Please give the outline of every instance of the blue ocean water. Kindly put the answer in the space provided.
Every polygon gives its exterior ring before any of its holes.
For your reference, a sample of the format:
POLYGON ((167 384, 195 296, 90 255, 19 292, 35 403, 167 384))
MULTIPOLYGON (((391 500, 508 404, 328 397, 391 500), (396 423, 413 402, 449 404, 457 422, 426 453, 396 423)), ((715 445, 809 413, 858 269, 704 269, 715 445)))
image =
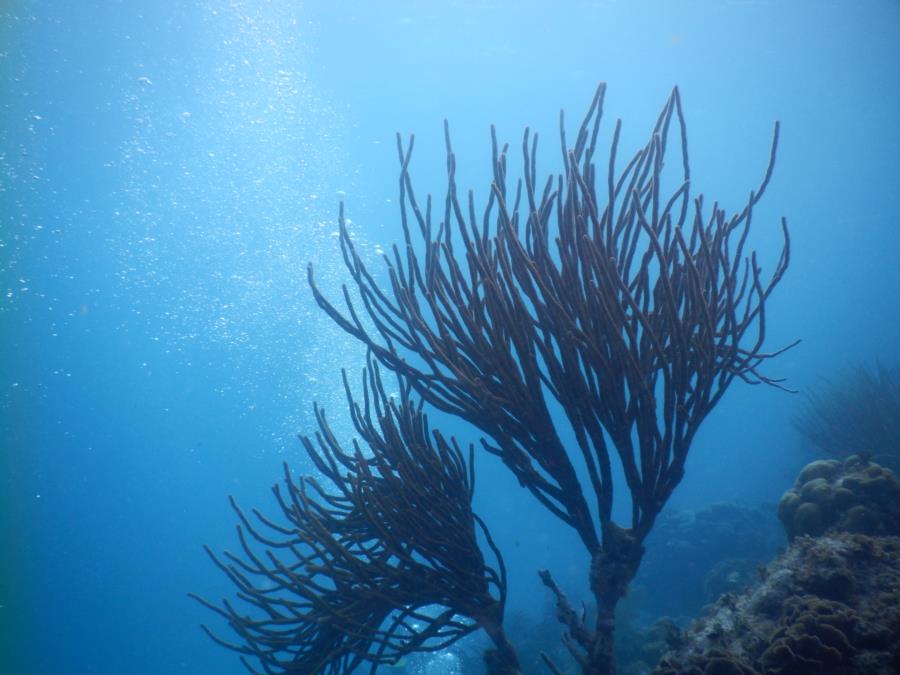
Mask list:
MULTIPOLYGON (((209 641, 198 626, 215 618, 186 596, 190 590, 216 600, 234 592, 202 551, 237 547, 228 497, 267 510, 284 460, 301 473, 312 471, 295 436, 313 431, 312 401, 320 402, 341 434, 351 437, 339 372, 362 369, 365 352, 317 309, 306 283, 306 264, 313 261, 321 287, 336 300, 347 280, 336 237, 338 203, 343 201, 361 248, 372 260, 398 240, 396 131, 417 134, 413 171, 420 192, 442 193, 445 171, 441 120, 450 120, 461 183, 485 197, 489 178, 489 124, 516 148, 526 124, 543 135, 541 167, 558 170, 557 127, 560 107, 574 126, 600 80, 608 83, 606 140, 615 117, 624 119, 623 146, 633 152, 647 135, 672 86, 680 86, 687 120, 694 189, 736 210, 763 176, 775 119, 782 123, 774 180, 754 216, 753 243, 765 265, 773 265, 781 242, 778 218, 787 216, 794 246, 791 269, 767 308, 769 343, 774 349, 802 337, 803 343, 772 363, 769 370, 801 389, 857 360, 897 363, 900 340, 900 188, 900 5, 891 0, 839 1, 434 2, 130 1, 73 3, 12 0, 0 8, 0 533, 0 672, 14 674, 244 673, 235 656, 209 641)), ((671 508, 697 508, 716 501, 774 502, 811 455, 789 423, 798 398, 766 387, 736 383, 703 426, 671 508)), ((575 536, 554 522, 491 457, 479 457, 476 503, 508 557, 512 608, 540 616, 549 602, 533 571, 547 565, 574 595, 583 587, 584 563, 575 536)), ((429 672, 454 672, 453 655, 438 655, 429 672)), ((478 435, 451 421, 447 429, 469 443, 478 435)))

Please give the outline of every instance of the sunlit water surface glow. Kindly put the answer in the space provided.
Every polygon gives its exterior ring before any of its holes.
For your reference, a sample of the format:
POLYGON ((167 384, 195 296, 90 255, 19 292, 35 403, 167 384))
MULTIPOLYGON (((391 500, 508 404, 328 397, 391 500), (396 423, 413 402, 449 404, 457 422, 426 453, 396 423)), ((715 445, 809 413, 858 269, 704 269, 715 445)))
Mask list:
MULTIPOLYGON (((278 439, 308 422, 309 392, 323 374, 332 375, 355 360, 335 348, 335 331, 322 314, 310 306, 306 281, 306 263, 315 261, 318 277, 327 281, 340 266, 336 240, 337 202, 355 186, 342 150, 340 116, 320 97, 306 74, 305 40, 308 27, 284 7, 279 13, 234 5, 204 12, 196 38, 201 45, 189 64, 170 59, 151 65, 135 64, 130 86, 123 86, 123 110, 134 130, 113 166, 127 179, 121 189, 121 208, 114 212, 117 235, 109 240, 118 259, 123 298, 147 298, 148 306, 128 306, 129 322, 178 353, 188 343, 212 344, 226 357, 215 367, 231 374, 223 386, 237 390, 251 411, 263 400, 285 416, 270 432, 278 439)), ((326 407, 333 400, 326 387, 326 407)))
MULTIPOLYGON (((789 216, 795 260, 768 311, 773 349, 801 336, 804 344, 772 364, 770 371, 802 389, 852 359, 898 361, 900 268, 896 263, 900 173, 900 9, 890 0, 868 2, 575 2, 560 8, 537 2, 138 2, 48 3, 22 0, 0 8, 0 329, 4 342, 0 374, 0 492, 0 557, 0 654, 12 654, 11 674, 244 673, 235 655, 209 642, 197 626, 214 618, 184 595, 193 590, 215 600, 234 593, 200 548, 236 549, 230 493, 245 507, 274 513, 270 489, 286 459, 296 474, 311 471, 294 435, 314 431, 312 401, 322 403, 340 439, 353 436, 339 376, 346 367, 356 388, 365 353, 315 306, 305 280, 309 261, 325 294, 340 304, 342 283, 348 283, 337 241, 338 203, 344 200, 355 241, 372 270, 384 270, 378 258, 398 240, 396 131, 417 134, 412 168, 420 200, 430 190, 441 205, 446 172, 441 121, 450 120, 462 190, 471 187, 482 204, 489 186, 489 123, 511 144, 511 175, 520 165, 518 146, 525 124, 542 135, 538 172, 559 170, 557 115, 564 105, 571 135, 599 79, 609 81, 604 143, 617 116, 624 118, 621 161, 639 147, 672 85, 682 87, 695 193, 736 209, 763 175, 773 121, 782 120, 782 141, 773 181, 756 214, 752 244, 770 266, 780 245, 779 216, 789 216)), ((695 508, 721 500, 772 501, 789 485, 810 454, 791 429, 792 396, 737 383, 699 433, 673 508, 695 508)), ((533 573, 546 565, 575 600, 585 597, 585 560, 577 540, 523 493, 506 469, 480 453, 475 503, 506 556, 510 574, 509 631, 550 614, 549 599, 533 573)), ((469 645, 405 660, 387 673, 463 675, 469 645)), ((468 445, 479 437, 460 423, 433 414, 433 422, 468 445)), ((640 587, 631 596, 639 613, 640 587)))

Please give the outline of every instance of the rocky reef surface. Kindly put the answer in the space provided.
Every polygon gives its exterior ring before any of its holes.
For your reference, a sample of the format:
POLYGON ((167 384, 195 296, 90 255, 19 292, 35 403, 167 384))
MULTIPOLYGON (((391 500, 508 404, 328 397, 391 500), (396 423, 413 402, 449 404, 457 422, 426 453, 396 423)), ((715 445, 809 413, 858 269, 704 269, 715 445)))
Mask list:
POLYGON ((759 582, 740 594, 726 593, 686 631, 668 638, 673 648, 660 661, 653 675, 822 675, 886 675, 900 672, 900 479, 891 471, 854 455, 843 462, 834 460, 814 462, 806 467, 779 504, 779 515, 792 542, 787 550, 759 572, 759 582))

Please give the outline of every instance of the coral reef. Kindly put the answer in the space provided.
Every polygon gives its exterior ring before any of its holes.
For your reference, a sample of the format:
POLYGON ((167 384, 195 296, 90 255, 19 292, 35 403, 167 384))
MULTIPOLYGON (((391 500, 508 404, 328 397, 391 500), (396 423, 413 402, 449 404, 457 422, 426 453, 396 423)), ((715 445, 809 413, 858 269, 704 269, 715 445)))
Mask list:
POLYGON ((898 480, 891 470, 851 457, 845 462, 813 462, 802 471, 795 487, 784 496, 779 512, 792 539, 789 549, 761 571, 759 583, 740 595, 725 593, 683 636, 684 644, 663 656, 653 675, 679 675, 748 674, 797 675, 831 673, 838 675, 885 675, 900 672, 900 539, 897 535, 898 480), (807 504, 820 510, 817 518, 796 517, 807 504))
POLYGON ((793 488, 787 491, 779 501, 778 514, 790 539, 803 535, 817 536, 826 532, 855 532, 876 535, 900 535, 900 481, 892 470, 870 462, 856 455, 852 455, 842 462, 837 460, 821 460, 810 463, 800 473, 793 488))
POLYGON ((759 559, 737 558, 728 558, 716 563, 703 577, 703 598, 708 602, 713 602, 726 593, 737 593, 753 585, 758 580, 758 572, 763 563, 759 559))
POLYGON ((862 534, 840 533, 817 538, 799 537, 787 552, 766 569, 763 581, 742 596, 725 595, 687 631, 685 647, 668 653, 653 672, 657 675, 710 675, 714 673, 765 673, 775 675, 831 674, 870 675, 900 672, 900 537, 874 537, 862 534))

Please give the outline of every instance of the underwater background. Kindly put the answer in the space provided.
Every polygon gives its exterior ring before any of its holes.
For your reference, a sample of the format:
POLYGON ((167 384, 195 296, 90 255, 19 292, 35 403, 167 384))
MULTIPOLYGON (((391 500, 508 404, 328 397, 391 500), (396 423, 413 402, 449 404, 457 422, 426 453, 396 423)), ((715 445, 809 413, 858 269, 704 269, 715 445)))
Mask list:
MULTIPOLYGON (((564 107, 570 129, 579 122, 599 81, 608 82, 604 144, 617 117, 624 120, 622 147, 629 154, 643 144, 671 87, 679 85, 687 119, 693 190, 738 210, 764 173, 775 119, 783 126, 773 181, 754 215, 752 243, 770 270, 781 247, 780 216, 787 216, 794 248, 791 268, 767 307, 768 343, 774 349, 803 338, 767 370, 800 391, 856 362, 900 362, 900 7, 894 0, 837 1, 381 2, 179 2, 171 0, 61 2, 14 0, 0 4, 0 621, 0 672, 14 674, 245 673, 236 656, 207 639, 198 625, 222 626, 188 592, 218 601, 234 592, 203 551, 237 548, 230 494, 246 507, 273 511, 271 490, 287 460, 298 474, 312 471, 295 435, 314 431, 313 400, 324 406, 338 433, 352 437, 339 371, 359 372, 366 354, 316 307, 306 281, 306 263, 314 262, 320 286, 335 300, 348 280, 336 238, 338 205, 342 200, 359 246, 373 261, 400 238, 395 132, 417 134, 412 172, 418 191, 444 195, 446 171, 441 121, 448 118, 459 165, 458 183, 485 197, 490 178, 490 123, 510 145, 514 173, 523 127, 541 132, 541 169, 559 170, 558 115, 564 107)), ((703 426, 691 449, 686 476, 665 511, 701 510, 717 503, 774 504, 814 453, 790 423, 801 396, 737 381, 703 426)), ((559 526, 493 458, 478 454, 475 506, 489 524, 510 568, 510 612, 541 622, 552 604, 534 571, 546 566, 573 597, 584 595, 586 560, 573 533, 559 526)), ((449 652, 402 664, 387 672, 464 673, 462 656, 449 652)), ((678 597, 680 570, 654 565, 654 587, 672 589, 670 604, 689 614, 698 600, 678 597)), ((465 425, 441 418, 441 428, 468 443, 479 435, 465 425)))

